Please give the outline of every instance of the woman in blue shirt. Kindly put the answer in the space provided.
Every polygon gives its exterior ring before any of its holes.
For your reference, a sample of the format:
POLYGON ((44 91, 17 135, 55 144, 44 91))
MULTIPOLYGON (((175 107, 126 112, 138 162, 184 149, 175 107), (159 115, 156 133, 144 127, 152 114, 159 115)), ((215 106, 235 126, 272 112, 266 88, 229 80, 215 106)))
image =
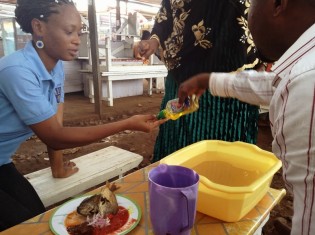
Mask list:
POLYGON ((21 143, 35 134, 47 145, 51 156, 52 167, 64 170, 62 155, 57 150, 85 145, 126 129, 148 132, 161 123, 152 115, 137 115, 119 122, 96 126, 86 127, 62 127, 62 112, 64 97, 64 74, 62 61, 70 61, 77 57, 80 42, 81 26, 81 17, 71 0, 18 0, 15 12, 16 19, 24 32, 32 34, 32 40, 26 44, 25 48, 5 57, 0 60, 0 188, 0 231, 10 227, 43 212, 45 209, 37 194, 29 182, 16 170, 11 158, 21 143))

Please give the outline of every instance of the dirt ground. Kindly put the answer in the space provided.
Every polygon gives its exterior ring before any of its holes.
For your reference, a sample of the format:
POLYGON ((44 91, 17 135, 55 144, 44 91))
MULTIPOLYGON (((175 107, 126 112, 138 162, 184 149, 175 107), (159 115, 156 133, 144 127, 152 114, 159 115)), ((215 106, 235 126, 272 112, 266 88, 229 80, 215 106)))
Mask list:
MULTIPOLYGON (((107 123, 123 119, 135 114, 156 114, 159 110, 160 104, 163 94, 154 92, 152 96, 145 95, 123 98, 114 99, 114 107, 108 107, 103 101, 102 108, 103 113, 101 119, 94 111, 94 104, 90 103, 88 98, 84 96, 82 92, 66 94, 64 120, 64 125, 69 126, 80 126, 95 125, 103 123, 107 123)), ((152 157, 153 148, 158 129, 152 133, 143 133, 131 131, 125 131, 107 138, 95 143, 82 147, 65 150, 64 154, 67 159, 72 159, 108 146, 113 145, 142 155, 145 158, 139 167, 144 167, 150 164, 152 157)), ((33 137, 21 145, 13 159, 16 166, 23 175, 44 168, 49 167, 49 162, 45 145, 37 138, 33 137)), ((290 224, 292 213, 292 196, 287 194, 277 206, 271 211, 270 219, 263 230, 263 235, 284 235, 288 234, 282 224, 290 224)), ((261 115, 259 125, 258 141, 257 145, 261 148, 266 150, 271 151, 271 143, 272 139, 266 115, 261 115)), ((285 188, 280 171, 273 177, 272 188, 285 188)))

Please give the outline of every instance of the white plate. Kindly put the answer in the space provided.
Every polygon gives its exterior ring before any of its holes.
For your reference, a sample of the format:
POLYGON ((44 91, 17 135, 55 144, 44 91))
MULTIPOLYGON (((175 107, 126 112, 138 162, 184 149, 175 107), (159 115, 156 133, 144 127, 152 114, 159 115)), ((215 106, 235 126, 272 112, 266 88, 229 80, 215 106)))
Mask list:
MULTIPOLYGON (((58 207, 51 217, 49 222, 50 226, 50 228, 54 234, 59 235, 67 235, 68 233, 64 224, 64 221, 67 215, 75 210, 84 199, 89 197, 92 195, 87 195, 89 196, 84 196, 76 198, 65 203, 58 207)), ((141 211, 139 207, 135 202, 128 198, 124 196, 118 195, 116 194, 117 201, 119 206, 121 206, 125 208, 129 211, 129 221, 133 219, 135 222, 131 223, 128 227, 124 228, 124 230, 119 232, 114 234, 121 235, 126 234, 136 227, 136 226, 139 222, 141 217, 141 211)))

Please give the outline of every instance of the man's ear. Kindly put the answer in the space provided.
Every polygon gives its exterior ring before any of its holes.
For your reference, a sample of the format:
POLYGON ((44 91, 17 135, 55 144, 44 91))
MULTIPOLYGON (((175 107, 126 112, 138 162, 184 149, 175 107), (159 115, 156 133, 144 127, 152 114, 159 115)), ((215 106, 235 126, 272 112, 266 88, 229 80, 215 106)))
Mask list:
POLYGON ((288 4, 288 0, 274 0, 274 11, 273 15, 276 16, 278 16, 283 13, 286 9, 288 4))
POLYGON ((31 22, 32 27, 33 31, 34 34, 37 35, 42 35, 43 33, 43 24, 40 20, 36 19, 33 19, 31 22))

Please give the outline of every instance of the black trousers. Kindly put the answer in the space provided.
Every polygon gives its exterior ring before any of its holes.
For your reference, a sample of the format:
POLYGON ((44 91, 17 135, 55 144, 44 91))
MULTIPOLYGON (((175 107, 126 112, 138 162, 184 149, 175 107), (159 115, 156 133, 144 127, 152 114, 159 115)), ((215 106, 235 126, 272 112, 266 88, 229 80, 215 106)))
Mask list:
POLYGON ((35 190, 26 178, 21 174, 17 170, 13 163, 11 163, 0 166, 0 232, 8 228, 20 223, 37 215, 44 212, 45 208, 35 190))

